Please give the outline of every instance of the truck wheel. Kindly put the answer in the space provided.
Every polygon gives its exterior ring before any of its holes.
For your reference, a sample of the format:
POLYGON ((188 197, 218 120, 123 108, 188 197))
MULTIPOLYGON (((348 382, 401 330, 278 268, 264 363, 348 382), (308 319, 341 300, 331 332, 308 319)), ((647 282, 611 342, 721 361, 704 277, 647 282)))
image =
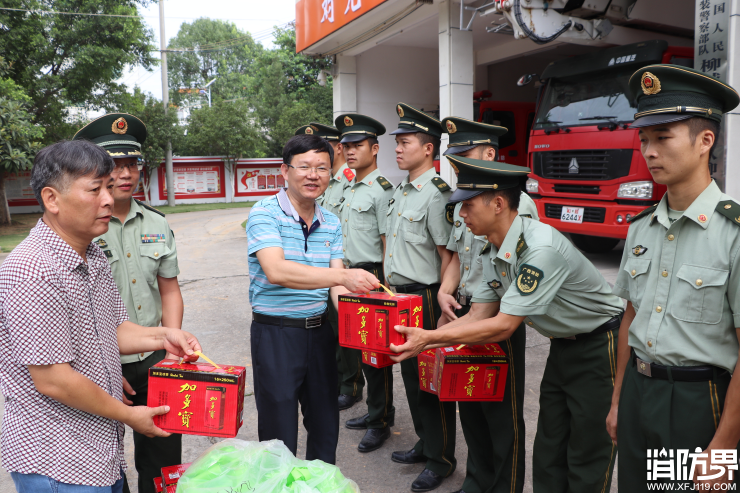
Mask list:
POLYGON ((604 237, 598 237, 571 233, 570 235, 571 239, 575 245, 577 247, 581 250, 588 253, 606 253, 612 250, 620 241, 619 239, 604 237))

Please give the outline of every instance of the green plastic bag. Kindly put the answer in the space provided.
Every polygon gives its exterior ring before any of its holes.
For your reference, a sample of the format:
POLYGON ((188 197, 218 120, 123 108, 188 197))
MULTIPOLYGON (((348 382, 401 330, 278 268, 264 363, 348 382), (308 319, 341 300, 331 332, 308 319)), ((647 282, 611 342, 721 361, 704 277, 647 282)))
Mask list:
POLYGON ((359 487, 352 481, 344 477, 338 468, 318 460, 308 461, 296 459, 281 441, 252 442, 235 439, 228 439, 210 447, 189 467, 178 482, 177 493, 360 493, 359 487))

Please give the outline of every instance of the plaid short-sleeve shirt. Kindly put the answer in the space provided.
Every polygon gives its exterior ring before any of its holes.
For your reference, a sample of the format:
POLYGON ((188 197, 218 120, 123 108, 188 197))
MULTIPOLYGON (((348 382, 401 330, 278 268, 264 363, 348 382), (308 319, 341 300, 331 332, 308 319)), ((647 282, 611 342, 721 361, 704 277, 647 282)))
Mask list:
POLYGON ((46 475, 61 482, 94 486, 109 486, 119 479, 121 470, 125 470, 123 451, 123 424, 70 407, 37 392, 27 366, 69 363, 74 370, 91 380, 116 399, 122 397, 122 378, 116 328, 127 319, 126 310, 117 289, 105 256, 97 245, 91 243, 86 250, 87 263, 40 219, 27 239, 17 246, 0 267, 0 388, 5 398, 1 437, 2 465, 11 472, 46 475))

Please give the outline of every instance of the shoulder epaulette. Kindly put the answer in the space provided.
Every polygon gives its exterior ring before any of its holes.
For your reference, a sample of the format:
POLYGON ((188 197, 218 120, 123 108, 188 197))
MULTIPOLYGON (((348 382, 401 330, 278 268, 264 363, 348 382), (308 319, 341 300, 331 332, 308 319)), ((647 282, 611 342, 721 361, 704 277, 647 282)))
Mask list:
POLYGON ((454 203, 449 203, 445 205, 445 217, 448 223, 450 224, 454 224, 454 211, 456 204, 454 203))
POLYGON ((164 213, 148 205, 143 202, 136 199, 135 198, 136 203, 140 206, 159 215, 163 217, 165 217, 164 213))
POLYGON ((381 186, 384 190, 387 190, 393 187, 393 186, 387 179, 382 176, 378 176, 376 180, 381 186))
POLYGON ((450 186, 441 178, 437 176, 435 176, 431 181, 441 192, 445 192, 449 190, 451 190, 450 186))
POLYGON ((489 242, 487 242, 480 252, 479 256, 480 255, 484 255, 483 254, 488 252, 491 248, 491 243, 489 242))
POLYGON ((657 208, 657 204, 654 205, 649 207, 648 207, 636 215, 626 221, 629 223, 632 223, 638 219, 646 216, 653 213, 657 208))
POLYGON ((727 200, 719 202, 715 210, 730 220, 730 221, 737 226, 740 226, 740 204, 739 204, 732 200, 727 200))

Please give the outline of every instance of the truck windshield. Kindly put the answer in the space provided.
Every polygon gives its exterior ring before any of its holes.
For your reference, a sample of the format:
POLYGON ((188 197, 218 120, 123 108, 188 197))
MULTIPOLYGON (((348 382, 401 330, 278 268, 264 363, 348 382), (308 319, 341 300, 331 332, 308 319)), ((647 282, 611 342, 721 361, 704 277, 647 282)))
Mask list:
POLYGON ((593 125, 603 122, 633 122, 636 109, 634 103, 628 99, 627 92, 629 78, 632 74, 632 70, 628 71, 611 72, 607 75, 592 76, 588 75, 571 80, 550 79, 537 115, 534 128, 539 129, 574 126, 593 125))

